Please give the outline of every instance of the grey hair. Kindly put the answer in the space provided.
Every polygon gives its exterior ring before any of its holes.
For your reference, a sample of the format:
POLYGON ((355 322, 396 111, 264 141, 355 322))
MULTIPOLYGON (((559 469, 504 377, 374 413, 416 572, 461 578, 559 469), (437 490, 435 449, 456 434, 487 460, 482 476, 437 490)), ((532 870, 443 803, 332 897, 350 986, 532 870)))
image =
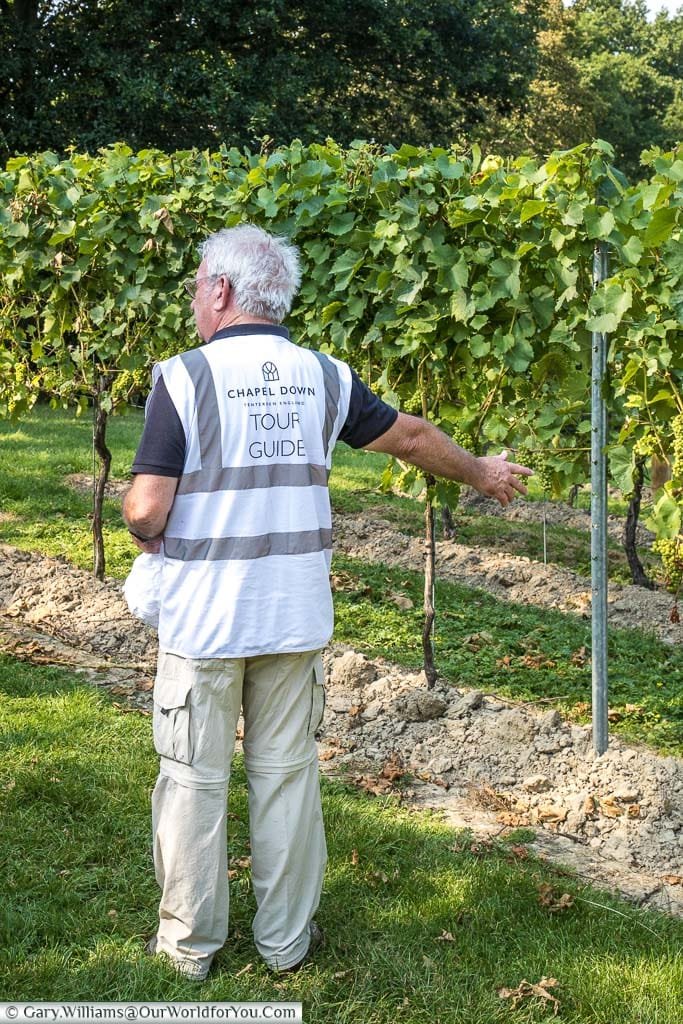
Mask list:
POLYGON ((227 276, 233 290, 235 303, 242 311, 279 324, 290 310, 301 281, 301 273, 297 248, 285 239, 271 234, 252 224, 243 224, 235 227, 223 229, 209 236, 198 248, 206 264, 207 274, 213 277, 227 276))

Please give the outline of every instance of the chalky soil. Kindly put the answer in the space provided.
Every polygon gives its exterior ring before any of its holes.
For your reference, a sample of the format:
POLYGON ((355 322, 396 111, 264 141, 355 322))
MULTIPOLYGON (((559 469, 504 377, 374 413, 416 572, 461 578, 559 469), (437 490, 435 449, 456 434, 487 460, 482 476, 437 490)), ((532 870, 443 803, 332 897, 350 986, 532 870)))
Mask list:
MULTIPOLYGON (((369 661, 359 653, 334 646, 326 654, 328 700, 320 749, 322 770, 376 793, 394 792, 406 806, 438 808, 455 826, 470 828, 477 837, 503 834, 516 827, 528 827, 537 835, 530 849, 576 870, 583 878, 621 893, 637 903, 683 916, 683 761, 627 745, 613 736, 608 751, 598 759, 592 751, 589 728, 566 723, 558 713, 515 704, 492 694, 460 689, 442 679, 428 692, 423 678, 382 660, 369 661)), ((122 710, 136 709, 149 715, 156 648, 155 634, 129 614, 117 581, 100 582, 65 563, 0 545, 0 649, 37 663, 64 664, 110 691, 122 710)), ((389 561, 384 544, 391 528, 386 524, 373 525, 366 519, 341 523, 341 549, 389 561)), ((413 541, 391 532, 392 549, 404 565, 421 555, 421 546, 412 552, 413 541)), ((519 561, 496 554, 499 572, 519 561)), ((562 579, 558 585, 565 599, 572 594, 562 579)), ((485 571, 478 585, 495 587, 485 571)))

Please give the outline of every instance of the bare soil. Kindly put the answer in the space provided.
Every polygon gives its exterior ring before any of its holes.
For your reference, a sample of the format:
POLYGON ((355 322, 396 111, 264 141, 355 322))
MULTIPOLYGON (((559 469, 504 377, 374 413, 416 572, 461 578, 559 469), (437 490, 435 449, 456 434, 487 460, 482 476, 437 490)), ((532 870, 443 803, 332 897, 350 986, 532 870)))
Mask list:
MULTIPOLYGON (((568 724, 554 711, 517 704, 493 695, 459 689, 443 679, 429 692, 423 678, 382 660, 369 662, 361 655, 336 646, 327 651, 328 699, 320 751, 322 770, 378 794, 393 793, 407 806, 437 808, 451 824, 471 829, 477 843, 520 826, 532 829, 536 837, 529 848, 539 855, 568 866, 594 884, 618 891, 634 902, 683 916, 683 762, 611 739, 608 752, 598 759, 592 751, 589 729, 568 724)), ((129 614, 118 581, 101 582, 64 562, 0 545, 0 648, 30 662, 66 665, 111 693, 121 710, 150 714, 157 643, 155 634, 129 614)), ((502 598, 587 614, 590 600, 585 580, 565 570, 445 541, 439 544, 439 570, 444 576, 485 589, 502 598)), ((403 535, 389 524, 363 516, 337 518, 337 547, 355 556, 421 569, 423 542, 403 535)), ((668 622, 669 596, 632 587, 614 587, 610 594, 610 617, 618 625, 647 626, 670 643, 682 642, 681 629, 668 622)))

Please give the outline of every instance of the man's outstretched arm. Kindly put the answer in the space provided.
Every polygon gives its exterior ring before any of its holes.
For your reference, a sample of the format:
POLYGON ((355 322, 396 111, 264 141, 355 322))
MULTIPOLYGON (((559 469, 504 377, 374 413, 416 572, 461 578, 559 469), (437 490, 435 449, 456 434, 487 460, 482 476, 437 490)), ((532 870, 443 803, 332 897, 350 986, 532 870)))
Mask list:
POLYGON ((448 436, 426 420, 399 412, 398 418, 390 428, 375 440, 364 446, 368 450, 386 453, 418 467, 428 473, 467 484, 483 494, 498 500, 505 507, 512 501, 516 493, 527 495, 527 489, 518 478, 533 475, 532 469, 507 461, 506 451, 500 455, 476 457, 454 443, 448 436))

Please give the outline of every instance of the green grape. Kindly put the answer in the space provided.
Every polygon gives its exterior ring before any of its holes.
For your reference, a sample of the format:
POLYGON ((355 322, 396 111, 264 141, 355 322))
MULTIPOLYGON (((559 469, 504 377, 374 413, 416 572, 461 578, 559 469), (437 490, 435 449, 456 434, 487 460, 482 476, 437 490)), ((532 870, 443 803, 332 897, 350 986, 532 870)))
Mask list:
POLYGON ((673 446, 673 457, 672 466, 673 476, 676 478, 683 476, 683 414, 680 414, 672 420, 673 446))
POLYGON ((412 415, 420 415, 422 412, 422 399, 420 390, 418 388, 413 395, 403 403, 403 411, 412 415))
POLYGON ((552 491, 553 483, 553 472, 548 462, 546 454, 542 451, 521 449, 517 454, 518 460, 524 465, 534 470, 534 473, 545 495, 549 495, 552 491))
POLYGON ((683 581, 683 544, 681 536, 671 539, 659 539, 654 542, 653 548, 661 557, 665 575, 665 582, 667 589, 676 593, 680 588, 683 581))
POLYGON ((658 451, 657 436, 653 431, 649 430, 633 444, 633 452, 636 457, 646 457, 654 455, 658 451))
POLYGON ((474 450, 475 446, 472 436, 461 428, 457 426, 451 430, 451 438, 456 445, 471 452, 474 450))

